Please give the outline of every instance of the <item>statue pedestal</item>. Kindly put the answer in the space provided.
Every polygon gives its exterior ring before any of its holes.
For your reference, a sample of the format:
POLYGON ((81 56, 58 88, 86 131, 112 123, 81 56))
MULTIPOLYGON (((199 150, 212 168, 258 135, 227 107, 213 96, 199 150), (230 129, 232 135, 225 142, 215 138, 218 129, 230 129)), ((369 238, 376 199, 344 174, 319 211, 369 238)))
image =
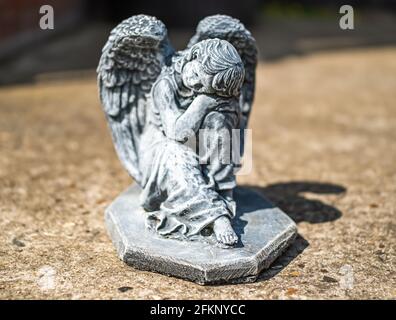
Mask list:
POLYGON ((182 241, 162 238, 145 228, 146 213, 139 205, 139 198, 140 188, 136 185, 132 185, 126 191, 116 198, 106 210, 105 215, 107 229, 121 259, 126 263, 138 269, 152 271, 189 280, 202 284, 234 283, 255 281, 262 270, 267 269, 270 265, 295 239, 297 232, 295 223, 285 214, 279 208, 275 207, 257 193, 246 188, 237 187, 234 193, 237 206, 237 214, 232 224, 240 240, 236 246, 231 248, 222 248, 214 243, 213 236, 203 237, 206 241, 182 241))

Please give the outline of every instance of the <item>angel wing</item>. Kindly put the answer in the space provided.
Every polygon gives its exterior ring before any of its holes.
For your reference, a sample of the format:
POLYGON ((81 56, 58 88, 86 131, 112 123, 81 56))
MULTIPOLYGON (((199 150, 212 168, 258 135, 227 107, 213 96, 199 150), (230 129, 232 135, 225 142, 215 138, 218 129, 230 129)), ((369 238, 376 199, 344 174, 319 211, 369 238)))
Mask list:
POLYGON ((244 64, 245 70, 245 78, 241 93, 240 103, 242 115, 242 124, 241 129, 246 128, 253 102, 255 87, 255 71, 257 64, 257 57, 258 53, 255 40, 251 34, 239 20, 226 15, 212 15, 214 16, 209 16, 200 21, 196 29, 196 33, 189 41, 188 48, 203 40, 213 38, 217 38, 225 40, 231 43, 237 50, 244 64))
POLYGON ((97 69, 100 98, 108 121, 116 151, 122 163, 132 177, 139 183, 141 179, 139 168, 138 147, 141 134, 145 126, 149 103, 149 95, 151 88, 161 71, 163 66, 169 63, 174 51, 169 42, 165 25, 154 17, 143 15, 135 15, 123 21, 111 31, 109 38, 103 49, 99 64, 97 69))

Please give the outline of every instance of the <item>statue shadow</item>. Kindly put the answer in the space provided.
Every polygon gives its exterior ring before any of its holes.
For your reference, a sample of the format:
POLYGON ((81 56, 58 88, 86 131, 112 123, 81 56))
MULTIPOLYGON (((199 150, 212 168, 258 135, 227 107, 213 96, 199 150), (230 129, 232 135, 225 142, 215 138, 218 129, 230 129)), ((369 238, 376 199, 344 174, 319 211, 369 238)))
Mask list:
MULTIPOLYGON (((347 189, 341 185, 308 181, 294 181, 296 182, 277 183, 262 187, 247 185, 238 188, 237 193, 243 196, 244 190, 253 190, 264 197, 268 201, 268 208, 273 207, 278 207, 292 219, 297 224, 301 222, 308 222, 314 224, 319 223, 323 223, 339 219, 342 215, 341 211, 335 207, 316 199, 309 199, 304 197, 304 193, 319 194, 333 194, 341 196, 346 193, 347 189)), ((295 240, 282 255, 274 261, 269 269, 263 271, 256 281, 262 281, 270 279, 280 272, 309 246, 309 242, 298 234, 295 240)), ((247 222, 240 218, 245 214, 238 211, 234 221, 235 230, 239 236, 244 233, 247 222)), ((248 203, 249 211, 261 209, 252 201, 248 199, 244 204, 248 203)), ((244 247, 240 240, 237 247, 244 247)))
POLYGON ((297 223, 304 222, 308 222, 313 224, 333 221, 339 219, 342 215, 341 211, 333 206, 316 199, 309 199, 304 197, 303 193, 319 194, 326 194, 341 195, 345 194, 347 190, 344 186, 328 183, 323 183, 308 181, 297 181, 293 182, 271 184, 265 187, 249 186, 250 185, 243 186, 254 190, 266 198, 273 204, 278 207, 297 223))

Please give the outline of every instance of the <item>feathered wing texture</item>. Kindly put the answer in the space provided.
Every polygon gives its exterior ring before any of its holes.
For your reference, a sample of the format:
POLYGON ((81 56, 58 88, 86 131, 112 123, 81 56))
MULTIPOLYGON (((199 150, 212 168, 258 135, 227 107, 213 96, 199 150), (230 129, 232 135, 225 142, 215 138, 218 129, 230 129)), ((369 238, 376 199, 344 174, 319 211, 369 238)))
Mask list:
POLYGON ((103 49, 99 64, 97 69, 100 97, 112 134, 113 141, 118 155, 122 163, 132 177, 140 184, 141 174, 139 170, 139 163, 138 152, 140 136, 144 130, 149 104, 149 95, 151 88, 161 71, 163 66, 168 63, 174 51, 169 42, 165 25, 154 17, 143 15, 135 15, 123 21, 111 31, 109 38, 103 49))
POLYGON ((190 47, 202 40, 213 38, 217 38, 225 40, 231 43, 237 50, 244 64, 245 70, 245 78, 241 93, 240 101, 242 116, 242 129, 246 128, 253 102, 255 87, 255 71, 257 64, 257 57, 258 53, 255 39, 253 38, 251 34, 239 20, 225 15, 212 15, 214 16, 209 16, 200 21, 196 29, 196 33, 190 40, 188 47, 190 47))

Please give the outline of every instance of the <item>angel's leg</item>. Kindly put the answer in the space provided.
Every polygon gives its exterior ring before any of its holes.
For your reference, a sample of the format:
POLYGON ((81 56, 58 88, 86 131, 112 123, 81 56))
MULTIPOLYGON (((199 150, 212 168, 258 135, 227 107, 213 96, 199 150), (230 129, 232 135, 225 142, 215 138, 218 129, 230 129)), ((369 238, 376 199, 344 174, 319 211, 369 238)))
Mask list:
POLYGON ((232 161, 232 129, 236 128, 237 116, 233 113, 225 112, 211 111, 205 118, 201 126, 199 146, 199 151, 200 161, 203 166, 204 175, 207 177, 209 182, 213 184, 216 190, 230 190, 236 187, 236 181, 234 171, 234 164, 232 161))
MULTIPOLYGON (((232 214, 233 218, 236 213, 236 204, 233 198, 233 189, 236 185, 234 170, 234 165, 232 162, 232 144, 231 139, 232 129, 236 128, 238 117, 233 113, 213 111, 206 116, 200 129, 204 131, 202 137, 204 141, 200 141, 199 147, 200 161, 206 163, 203 167, 204 176, 223 198, 232 214)), ((233 244, 237 241, 237 237, 231 225, 229 217, 222 217, 214 221, 213 228, 217 238, 220 242, 228 244, 233 244)))
MULTIPOLYGON (((217 219, 224 216, 228 223, 232 214, 224 200, 214 189, 208 186, 203 176, 197 155, 193 150, 177 142, 170 140, 166 140, 155 148, 155 152, 152 155, 152 164, 148 166, 150 175, 144 188, 143 192, 148 198, 153 197, 161 197, 161 203, 157 211, 152 211, 149 216, 149 226, 155 228, 157 232, 163 236, 182 239, 195 237, 205 228, 214 224, 217 219), (154 188, 158 191, 153 193, 154 188)), ((217 237, 219 241, 227 244, 227 238, 221 238, 217 237)), ((155 202, 150 199, 151 203, 155 202)))
POLYGON ((201 164, 204 163, 203 168, 204 176, 214 187, 227 202, 227 203, 235 216, 236 205, 233 199, 233 190, 236 186, 236 181, 234 171, 234 166, 232 154, 232 129, 236 128, 237 120, 237 116, 233 113, 213 111, 207 115, 201 127, 203 133, 200 137, 199 151, 201 164))

